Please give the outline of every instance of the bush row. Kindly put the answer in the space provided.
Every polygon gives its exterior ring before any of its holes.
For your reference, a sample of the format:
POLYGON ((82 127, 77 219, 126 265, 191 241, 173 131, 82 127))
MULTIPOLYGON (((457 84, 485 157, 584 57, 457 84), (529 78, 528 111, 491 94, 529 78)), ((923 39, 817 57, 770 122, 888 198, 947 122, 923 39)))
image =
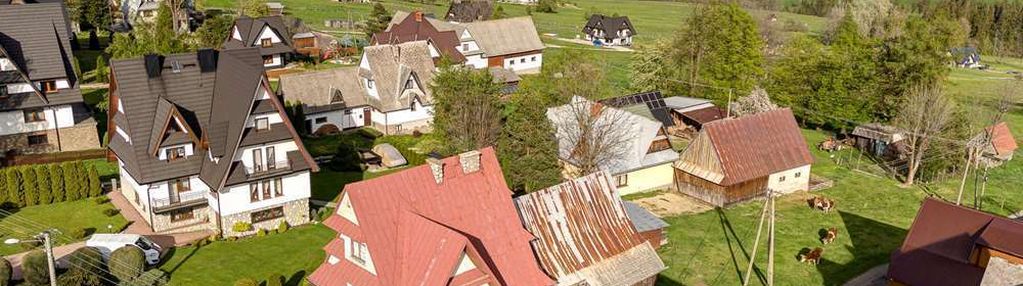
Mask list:
POLYGON ((55 164, 47 164, 11 167, 0 169, 0 204, 4 207, 19 207, 48 204, 57 202, 72 201, 102 195, 102 189, 98 172, 94 166, 85 164, 82 160, 55 164))

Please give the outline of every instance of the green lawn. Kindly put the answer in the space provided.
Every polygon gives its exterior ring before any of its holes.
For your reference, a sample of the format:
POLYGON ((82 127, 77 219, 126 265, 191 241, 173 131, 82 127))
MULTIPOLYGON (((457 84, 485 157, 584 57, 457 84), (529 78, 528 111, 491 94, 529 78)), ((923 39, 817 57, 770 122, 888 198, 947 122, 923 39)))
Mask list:
MULTIPOLYGON (((389 143, 399 150, 409 163, 409 167, 424 164, 429 148, 429 135, 417 137, 406 135, 383 136, 372 140, 361 134, 365 131, 358 130, 353 132, 346 132, 342 134, 332 136, 312 137, 303 138, 303 143, 313 157, 334 154, 341 143, 350 144, 360 148, 368 149, 378 144, 389 143)), ((314 173, 311 177, 312 199, 327 201, 333 201, 347 183, 354 182, 377 177, 396 172, 405 168, 398 168, 377 172, 339 172, 331 170, 327 164, 322 164, 320 173, 314 173)))
MULTIPOLYGON (((11 211, 13 215, 0 217, 0 239, 16 238, 25 239, 49 227, 58 229, 62 234, 57 236, 54 241, 57 245, 61 245, 80 240, 70 237, 73 229, 87 229, 87 233, 108 232, 108 225, 112 226, 113 231, 119 231, 127 225, 127 221, 120 215, 109 217, 103 214, 103 210, 115 208, 109 203, 98 205, 91 199, 26 207, 11 211)), ((0 249, 0 255, 7 255, 26 251, 22 246, 1 244, 0 249)))
POLYGON ((100 46, 100 50, 90 50, 88 46, 89 32, 83 32, 77 34, 80 49, 72 52, 78 61, 81 72, 83 82, 96 82, 94 72, 96 65, 97 58, 103 56, 109 60, 109 55, 105 53, 105 48, 109 45, 107 33, 103 32, 98 34, 100 46))
POLYGON ((105 146, 106 142, 104 140, 106 134, 107 122, 107 112, 97 107, 99 106, 96 105, 105 100, 108 95, 108 89, 104 88, 99 89, 83 89, 81 90, 84 101, 88 105, 93 108, 93 117, 96 121, 97 135, 99 136, 101 144, 105 146))
POLYGON ((174 249, 164 257, 164 262, 158 267, 171 275, 170 285, 231 285, 239 279, 250 278, 259 281, 265 280, 272 274, 282 274, 287 281, 286 285, 300 285, 299 281, 316 269, 325 258, 325 254, 322 249, 336 233, 322 225, 298 226, 285 233, 244 239, 237 241, 222 241, 200 247, 183 247, 174 249))

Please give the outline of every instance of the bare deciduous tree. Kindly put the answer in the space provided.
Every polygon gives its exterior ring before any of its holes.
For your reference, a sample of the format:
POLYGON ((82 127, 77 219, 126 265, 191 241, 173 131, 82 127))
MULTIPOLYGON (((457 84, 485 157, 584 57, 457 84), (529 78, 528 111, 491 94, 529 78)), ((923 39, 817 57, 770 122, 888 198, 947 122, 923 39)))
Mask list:
POLYGON ((580 176, 619 165, 630 156, 635 156, 629 152, 635 148, 633 141, 636 135, 633 131, 638 123, 634 121, 634 116, 622 110, 609 107, 603 104, 590 101, 580 97, 574 97, 571 103, 548 110, 549 116, 555 126, 559 143, 560 156, 576 168, 568 173, 572 176, 580 176))
POLYGON ((947 98, 938 84, 924 84, 910 88, 907 92, 906 98, 899 113, 894 120, 894 124, 906 132, 906 150, 908 157, 908 170, 905 184, 910 186, 914 183, 916 175, 926 152, 933 140, 949 126, 955 112, 955 104, 947 98))
POLYGON ((730 104, 730 115, 739 117, 777 109, 779 107, 772 102, 767 92, 763 88, 755 87, 749 95, 738 99, 730 104))

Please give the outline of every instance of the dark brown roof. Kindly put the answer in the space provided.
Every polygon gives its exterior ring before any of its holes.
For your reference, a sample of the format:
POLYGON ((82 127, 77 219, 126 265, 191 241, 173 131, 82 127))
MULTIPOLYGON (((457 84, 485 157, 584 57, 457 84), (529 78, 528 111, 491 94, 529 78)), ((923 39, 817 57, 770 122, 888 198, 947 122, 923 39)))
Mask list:
POLYGON ((71 63, 73 57, 69 40, 71 35, 64 6, 62 2, 17 5, 0 5, 0 57, 6 56, 15 64, 17 72, 0 72, 0 83, 25 82, 52 79, 67 79, 72 88, 44 95, 37 92, 12 95, 0 103, 0 110, 2 110, 83 102, 71 63))
POLYGON ((970 256, 979 245, 1018 257, 1023 258, 1023 223, 930 198, 926 198, 923 202, 902 246, 892 254, 887 276, 891 279, 907 285, 979 285, 983 279, 985 270, 973 264, 970 256))
MULTIPOLYGON (((371 44, 375 45, 380 44, 397 44, 414 41, 427 40, 443 54, 455 62, 463 62, 466 60, 463 54, 456 49, 460 44, 459 37, 455 31, 445 31, 441 32, 428 21, 425 16, 417 16, 413 14, 400 22, 389 27, 387 31, 381 32, 374 34, 371 40, 371 44)), ((420 10, 413 13, 423 13, 420 10)))
POLYGON ((493 13, 493 2, 488 0, 453 0, 445 16, 445 20, 449 21, 465 23, 469 22, 478 21, 489 20, 493 13))
POLYGON ((813 158, 791 111, 787 108, 769 111, 737 118, 714 121, 703 126, 703 132, 708 136, 720 161, 724 177, 720 185, 727 186, 813 163, 813 158))
POLYGON ((635 35, 636 32, 628 17, 626 16, 613 17, 600 14, 593 14, 588 21, 582 30, 583 34, 590 34, 595 29, 604 31, 605 34, 611 36, 615 35, 618 30, 621 29, 629 30, 631 35, 635 35))
MULTIPOLYGON (((143 58, 116 60, 110 64, 117 88, 115 94, 123 104, 124 115, 115 111, 113 120, 116 126, 122 128, 132 138, 130 143, 111 132, 109 147, 124 163, 125 169, 138 183, 143 184, 180 177, 199 174, 201 179, 214 190, 221 186, 232 162, 228 159, 215 163, 209 160, 207 152, 212 152, 215 157, 232 158, 241 141, 245 121, 253 107, 255 91, 265 85, 261 55, 255 47, 222 51, 217 58, 215 70, 202 72, 198 65, 198 56, 194 53, 176 54, 163 57, 163 69, 159 76, 148 78, 143 58), (197 133, 207 142, 208 148, 196 148, 193 156, 168 162, 159 160, 149 152, 153 133, 161 131, 168 117, 157 115, 176 113, 184 117, 186 125, 197 133), (181 66, 180 72, 172 72, 171 67, 175 63, 181 66)), ((307 156, 297 135, 292 135, 303 154, 307 156)), ((270 96, 270 101, 276 101, 276 97, 270 96)), ((310 163, 311 168, 316 169, 315 164, 310 163)))
POLYGON ((242 40, 240 41, 229 36, 223 45, 224 49, 233 49, 251 47, 259 47, 260 55, 268 55, 284 53, 293 53, 295 51, 291 45, 291 35, 281 16, 272 16, 257 18, 250 18, 246 16, 242 16, 235 20, 235 26, 238 30, 242 40), (258 38, 264 27, 268 27, 279 36, 282 42, 274 44, 270 47, 265 48, 254 42, 258 38))
POLYGON ((686 112, 680 114, 684 117, 694 121, 701 125, 724 118, 725 118, 726 114, 725 110, 715 106, 704 108, 686 112))

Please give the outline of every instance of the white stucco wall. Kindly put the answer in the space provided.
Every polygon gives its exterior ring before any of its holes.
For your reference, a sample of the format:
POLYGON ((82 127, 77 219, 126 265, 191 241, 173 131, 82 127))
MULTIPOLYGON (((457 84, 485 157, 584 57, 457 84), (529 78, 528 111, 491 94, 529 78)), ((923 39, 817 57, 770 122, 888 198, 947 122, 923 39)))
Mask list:
POLYGON ((539 71, 542 65, 542 53, 535 54, 531 54, 522 56, 505 58, 504 61, 504 68, 514 71, 518 72, 527 71, 539 71))
POLYGON ((220 198, 221 214, 226 215, 248 212, 252 210, 279 205, 291 201, 310 198, 310 182, 309 171, 289 175, 283 178, 282 184, 283 188, 283 196, 252 202, 251 201, 249 184, 241 184, 228 187, 222 190, 219 196, 220 198))
POLYGON ((364 126, 363 110, 362 106, 357 108, 347 109, 351 114, 345 114, 345 110, 338 110, 327 112, 306 115, 307 119, 312 121, 312 129, 309 131, 315 131, 324 125, 332 124, 341 129, 346 129, 364 126), (326 118, 326 122, 322 123, 316 123, 316 119, 320 118, 326 118))
POLYGON ((0 71, 10 71, 15 70, 15 66, 12 61, 6 58, 0 58, 0 71))
POLYGON ((167 160, 167 150, 180 147, 184 147, 185 151, 185 156, 188 157, 194 155, 194 149, 192 143, 188 143, 186 144, 182 144, 164 147, 160 148, 157 155, 160 160, 167 160))
POLYGON ((279 66, 283 64, 283 59, 280 54, 273 54, 272 56, 271 54, 272 60, 272 61, 268 63, 264 63, 264 67, 266 67, 279 66))
POLYGON ((271 39, 271 43, 281 43, 281 39, 268 26, 264 26, 258 37, 254 39, 252 45, 257 46, 261 46, 261 40, 267 38, 271 39))
POLYGON ((481 54, 476 54, 478 55, 467 56, 466 59, 465 65, 468 66, 479 69, 485 68, 488 66, 488 62, 486 58, 483 58, 481 54))
POLYGON ((279 113, 262 113, 264 114, 251 115, 248 119, 245 126, 247 128, 254 128, 256 120, 259 119, 266 118, 269 124, 278 124, 283 122, 283 120, 279 113))
POLYGON ((415 112, 410 109, 404 109, 395 111, 387 112, 386 115, 387 124, 391 125, 400 124, 432 118, 433 106, 423 106, 417 103, 415 112))
POLYGON ((274 158, 276 162, 282 162, 287 160, 286 153, 288 152, 298 150, 297 146, 294 141, 289 140, 277 143, 245 147, 246 148, 240 148, 235 155, 234 161, 241 161, 244 167, 249 168, 253 168, 254 164, 253 159, 253 150, 260 149, 264 162, 268 159, 266 147, 274 146, 274 158))
POLYGON ((627 177, 627 185, 623 186, 618 186, 619 195, 625 195, 670 188, 674 183, 674 168, 672 167, 673 161, 667 163, 633 171, 625 174, 627 177))
MULTIPOLYGON (((140 214, 143 211, 148 211, 150 208, 149 202, 150 202, 148 193, 149 185, 141 185, 127 172, 123 162, 118 159, 120 183, 122 188, 129 188, 135 192, 135 196, 137 196, 139 204, 143 207, 144 210, 140 210, 140 214)), ((145 216, 148 221, 148 216, 145 216)))
POLYGON ((59 106, 43 108, 44 112, 45 121, 26 123, 23 110, 17 110, 0 112, 0 135, 6 135, 30 132, 43 131, 49 129, 53 129, 58 126, 62 128, 74 126, 73 108, 69 105, 61 105, 59 106), (55 113, 56 119, 53 118, 55 113))
POLYGON ((768 179, 768 188, 777 192, 785 194, 803 190, 808 190, 811 166, 807 165, 771 174, 768 179))

